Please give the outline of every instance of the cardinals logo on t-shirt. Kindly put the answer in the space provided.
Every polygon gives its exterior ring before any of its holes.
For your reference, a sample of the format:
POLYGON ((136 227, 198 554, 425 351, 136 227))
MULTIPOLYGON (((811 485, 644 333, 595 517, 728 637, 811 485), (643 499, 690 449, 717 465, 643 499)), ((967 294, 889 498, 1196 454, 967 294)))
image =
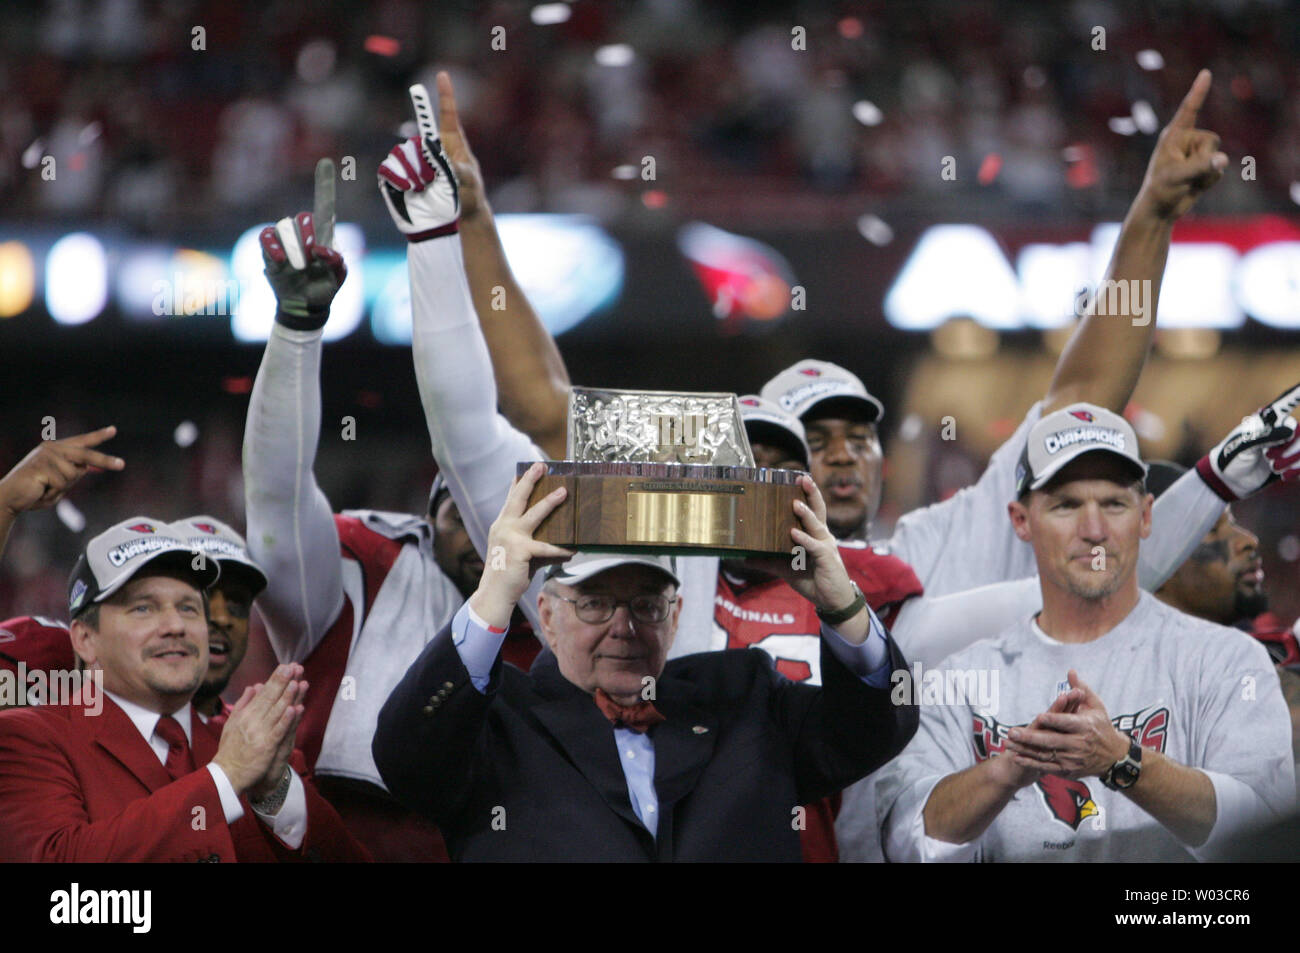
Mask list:
MULTIPOLYGON (((1050 817, 1077 830, 1085 818, 1099 815, 1100 811, 1086 781, 1046 774, 1034 784, 1050 817)), ((1170 709, 1155 704, 1133 713, 1111 718, 1115 727, 1147 748, 1164 752, 1170 709)), ((975 711, 973 721, 973 740, 976 759, 980 762, 1005 751, 1007 737, 1011 728, 1026 725, 1004 725, 988 714, 975 711)))

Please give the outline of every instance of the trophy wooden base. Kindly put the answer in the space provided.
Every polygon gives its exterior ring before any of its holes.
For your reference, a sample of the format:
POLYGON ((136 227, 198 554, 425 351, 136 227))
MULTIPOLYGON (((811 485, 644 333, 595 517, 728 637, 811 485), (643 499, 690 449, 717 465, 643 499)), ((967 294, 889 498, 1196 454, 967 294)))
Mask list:
MULTIPOLYGON (((649 551, 661 554, 743 556, 789 555, 794 545, 789 532, 797 524, 792 504, 805 496, 796 482, 802 471, 762 468, 662 463, 602 463, 546 461, 547 469, 528 502, 530 506, 560 485, 568 488, 566 499, 541 524, 534 538, 570 548, 585 550, 649 551)), ((521 475, 532 464, 520 463, 517 470, 521 475)))

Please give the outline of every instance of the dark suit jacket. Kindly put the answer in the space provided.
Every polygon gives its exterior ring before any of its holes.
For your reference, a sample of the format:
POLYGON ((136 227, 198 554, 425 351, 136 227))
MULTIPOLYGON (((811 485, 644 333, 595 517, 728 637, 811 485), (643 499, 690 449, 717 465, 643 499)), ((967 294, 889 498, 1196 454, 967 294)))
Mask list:
MULTIPOLYGON (((658 836, 652 837, 632 808, 612 729, 589 695, 562 677, 553 654, 543 651, 527 674, 497 660, 486 696, 474 688, 451 640, 449 625, 429 644, 388 699, 380 715, 372 753, 387 786, 405 805, 430 817, 441 828, 454 861, 584 860, 588 861, 800 861, 796 809, 859 780, 899 753, 917 730, 916 707, 892 705, 888 691, 867 687, 822 646, 823 688, 793 683, 778 674, 766 652, 749 650, 702 653, 670 661, 656 684, 656 706, 668 719, 651 730, 659 811, 658 836)), ((892 668, 906 668, 906 661, 890 640, 892 668)))
POLYGON ((337 814, 305 780, 309 830, 299 851, 289 851, 256 817, 245 798, 245 815, 233 824, 226 823, 214 779, 204 767, 216 754, 221 733, 192 714, 192 751, 198 770, 174 782, 146 740, 120 707, 105 695, 101 714, 92 717, 82 706, 44 706, 0 712, 0 860, 75 861, 192 861, 369 860, 344 828, 337 814))

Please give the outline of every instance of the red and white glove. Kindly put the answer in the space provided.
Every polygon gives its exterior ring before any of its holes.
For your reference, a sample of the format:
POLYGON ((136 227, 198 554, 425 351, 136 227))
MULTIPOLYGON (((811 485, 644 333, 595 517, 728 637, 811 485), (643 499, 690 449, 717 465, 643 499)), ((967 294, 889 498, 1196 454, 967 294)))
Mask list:
POLYGON ((259 235, 265 267, 264 272, 277 298, 276 322, 295 330, 306 331, 320 329, 328 321, 331 303, 347 276, 347 268, 339 252, 317 240, 315 219, 312 213, 300 212, 295 217, 281 219, 276 226, 265 227, 259 235))
POLYGON ((1204 457, 1198 462, 1196 468, 1200 476, 1215 493, 1228 502, 1246 498, 1287 473, 1300 471, 1300 449, 1297 445, 1297 421, 1292 415, 1300 401, 1300 385, 1296 385, 1253 414, 1247 417, 1204 457))
POLYGON ((419 134, 396 145, 378 168, 379 188, 393 220, 410 242, 418 242, 454 233, 458 230, 460 208, 459 185, 449 160, 442 146, 434 116, 433 104, 424 86, 417 84, 409 88, 419 134))
POLYGON ((1300 479, 1300 435, 1288 442, 1271 447, 1265 451, 1265 455, 1269 461, 1271 467, 1279 479, 1286 481, 1300 479))

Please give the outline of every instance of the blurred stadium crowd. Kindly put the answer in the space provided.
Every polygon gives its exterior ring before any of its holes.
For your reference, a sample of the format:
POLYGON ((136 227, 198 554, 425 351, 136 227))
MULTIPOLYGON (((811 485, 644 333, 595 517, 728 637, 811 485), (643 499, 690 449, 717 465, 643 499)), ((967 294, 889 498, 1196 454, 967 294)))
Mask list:
MULTIPOLYGON (((610 174, 620 166, 639 176, 642 156, 655 157, 657 180, 675 203, 719 218, 835 220, 849 214, 845 195, 897 201, 911 211, 953 201, 951 185, 934 174, 944 156, 956 158, 961 199, 972 215, 986 206, 1007 213, 1115 215, 1149 154, 1145 138, 1182 93, 1176 86, 1191 64, 1205 64, 1220 78, 1205 112, 1231 157, 1255 156, 1260 187, 1233 176, 1207 202, 1207 213, 1283 207, 1300 172, 1300 107, 1296 95, 1300 28, 1285 2, 1123 3, 1089 0, 1040 5, 1001 0, 955 3, 840 2, 792 11, 773 2, 715 4, 692 0, 537 4, 514 2, 424 4, 411 0, 340 0, 320 4, 118 0, 56 0, 6 6, 0 43, 0 198, 11 215, 105 219, 157 233, 177 225, 172 209, 185 207, 187 226, 278 215, 287 172, 305 189, 315 156, 357 156, 365 174, 405 119, 398 109, 405 84, 440 67, 452 72, 498 211, 582 211, 613 218, 635 207, 638 194, 610 174), (55 187, 27 190, 22 183, 42 155, 53 155, 63 171, 55 187), (806 30, 806 53, 792 48, 791 22, 806 30), (490 42, 500 26, 505 50, 490 42)), ((374 203, 356 203, 344 215, 375 216, 374 203)))

